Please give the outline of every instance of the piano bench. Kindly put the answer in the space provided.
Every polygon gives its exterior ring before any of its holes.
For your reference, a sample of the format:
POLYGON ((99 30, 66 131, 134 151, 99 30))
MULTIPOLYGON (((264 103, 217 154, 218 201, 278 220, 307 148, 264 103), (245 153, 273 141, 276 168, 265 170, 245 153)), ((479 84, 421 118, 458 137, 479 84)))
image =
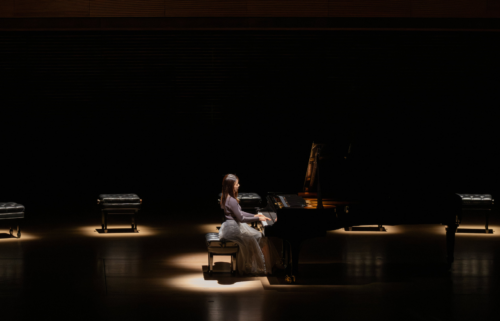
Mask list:
POLYGON ((17 226, 17 237, 20 238, 21 236, 21 231, 20 227, 19 220, 24 218, 24 212, 25 208, 23 205, 12 202, 0 202, 0 220, 9 220, 10 225, 9 232, 12 237, 13 235, 13 230, 12 226, 17 226))
MULTIPOLYGON (((462 211, 485 211, 485 229, 474 229, 458 228, 456 233, 480 233, 493 234, 493 230, 489 228, 489 218, 494 201, 491 194, 458 194, 462 199, 462 211)), ((460 224, 462 220, 462 217, 457 218, 460 224)))
POLYGON ((100 194, 96 204, 100 205, 102 222, 102 232, 107 234, 108 230, 108 215, 118 215, 116 214, 131 215, 131 224, 132 232, 137 233, 137 225, 136 216, 140 209, 141 209, 142 201, 136 194, 100 194))
POLYGON ((238 244, 233 242, 224 240, 219 238, 219 233, 207 233, 205 235, 208 251, 208 273, 212 275, 213 269, 213 258, 215 255, 220 256, 231 256, 231 273, 234 274, 235 272, 236 260, 236 256, 239 249, 238 244))

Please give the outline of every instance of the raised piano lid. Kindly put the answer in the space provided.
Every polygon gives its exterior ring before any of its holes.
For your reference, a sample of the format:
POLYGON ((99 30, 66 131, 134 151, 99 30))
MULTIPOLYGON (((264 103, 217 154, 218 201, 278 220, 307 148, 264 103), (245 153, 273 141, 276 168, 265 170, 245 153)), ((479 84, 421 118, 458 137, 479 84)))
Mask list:
POLYGON ((317 144, 313 142, 312 145, 307 168, 304 184, 303 191, 306 192, 312 192, 315 188, 314 184, 315 180, 317 167, 317 163, 316 159, 317 159, 318 148, 322 148, 325 144, 317 144))
MULTIPOLYGON (((327 142, 317 143, 313 142, 310 152, 303 189, 303 193, 309 193, 311 198, 313 194, 317 192, 317 158, 318 150, 321 149, 321 154, 319 160, 319 173, 321 182, 322 196, 323 199, 332 198, 332 197, 345 199, 342 195, 342 189, 337 186, 346 180, 345 164, 351 149, 348 139, 337 137, 337 139, 332 139, 327 142)), ((316 193, 313 197, 317 197, 316 193)), ((305 194, 300 196, 305 197, 305 194)))

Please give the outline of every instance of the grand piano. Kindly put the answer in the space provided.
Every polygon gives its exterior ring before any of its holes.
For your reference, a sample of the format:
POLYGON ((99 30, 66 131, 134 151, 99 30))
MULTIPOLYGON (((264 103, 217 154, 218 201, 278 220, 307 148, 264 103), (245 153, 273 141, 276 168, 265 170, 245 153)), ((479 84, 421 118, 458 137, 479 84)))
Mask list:
MULTIPOLYGON (((390 173, 381 167, 366 168, 367 160, 374 160, 360 153, 359 158, 353 153, 353 144, 348 145, 347 153, 343 157, 328 151, 327 145, 313 143, 311 150, 302 192, 294 193, 269 192, 267 196, 267 205, 258 211, 272 220, 260 224, 260 228, 265 236, 280 238, 283 242, 283 255, 287 268, 286 281, 293 284, 296 280, 301 243, 305 240, 326 235, 326 231, 349 228, 359 226, 374 225, 379 228, 385 225, 416 224, 441 224, 446 226, 446 238, 447 254, 446 261, 449 266, 453 263, 455 236, 461 211, 461 197, 434 181, 427 184, 425 175, 419 174, 413 177, 402 174, 401 167, 388 166, 396 171, 390 173), (383 169, 376 175, 366 175, 375 168, 383 169), (310 217, 310 224, 304 225, 304 217, 310 217), (333 182, 330 186, 327 191, 321 188, 333 182)), ((431 178, 436 174, 430 173, 431 178)))

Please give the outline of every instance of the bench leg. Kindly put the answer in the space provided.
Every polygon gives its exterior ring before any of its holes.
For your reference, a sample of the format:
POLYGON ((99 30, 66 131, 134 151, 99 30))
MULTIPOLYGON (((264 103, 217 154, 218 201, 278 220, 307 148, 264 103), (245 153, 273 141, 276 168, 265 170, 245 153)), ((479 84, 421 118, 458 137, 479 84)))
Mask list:
POLYGON ((231 274, 235 274, 236 270, 236 254, 232 254, 231 257, 231 274))
POLYGON ((131 224, 133 232, 137 232, 137 226, 135 218, 135 213, 131 215, 131 224))
POLYGON ((488 234, 489 232, 489 217, 491 209, 488 209, 486 212, 486 216, 485 229, 485 233, 488 234))
POLYGON ((19 224, 17 227, 17 237, 20 238, 21 238, 21 228, 19 224))
POLYGON ((101 210, 102 214, 102 228, 104 233, 107 233, 107 214, 105 210, 101 210))
POLYGON ((209 253, 208 256, 208 273, 211 274, 212 274, 212 270, 213 258, 213 254, 209 253))

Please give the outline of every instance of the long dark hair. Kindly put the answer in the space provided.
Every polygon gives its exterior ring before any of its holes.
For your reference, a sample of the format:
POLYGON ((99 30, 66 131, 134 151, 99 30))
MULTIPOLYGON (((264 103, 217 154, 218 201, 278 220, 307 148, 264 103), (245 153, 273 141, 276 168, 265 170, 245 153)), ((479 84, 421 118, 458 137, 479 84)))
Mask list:
POLYGON ((238 196, 238 192, 235 188, 235 184, 239 179, 236 175, 232 174, 228 174, 224 176, 222 183, 222 187, 221 202, 220 204, 223 209, 224 207, 228 196, 230 196, 237 200, 239 204, 238 196))

